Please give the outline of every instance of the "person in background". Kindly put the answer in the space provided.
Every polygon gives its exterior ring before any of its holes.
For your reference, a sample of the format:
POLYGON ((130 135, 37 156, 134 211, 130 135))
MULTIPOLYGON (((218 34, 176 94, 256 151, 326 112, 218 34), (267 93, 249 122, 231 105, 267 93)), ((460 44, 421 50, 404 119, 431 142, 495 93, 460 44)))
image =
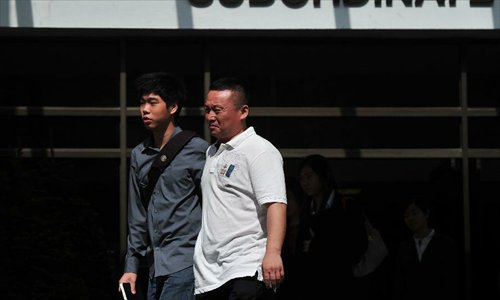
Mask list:
POLYGON ((341 297, 350 293, 353 286, 353 277, 352 268, 361 258, 367 247, 367 241, 363 215, 361 210, 361 206, 354 197, 344 197, 339 193, 333 173, 326 158, 318 154, 314 154, 303 158, 298 167, 299 182, 305 198, 304 205, 301 210, 301 224, 302 264, 301 271, 303 275, 305 288, 303 297, 321 297, 325 295, 329 295, 341 297), (327 274, 326 276, 318 274, 327 274))
POLYGON ((160 72, 141 75, 136 81, 137 90, 140 101, 141 118, 145 126, 152 134, 132 150, 130 164, 128 204, 128 242, 123 276, 119 279, 119 283, 130 283, 132 291, 135 295, 140 261, 142 257, 147 257, 149 267, 148 300, 173 300, 194 299, 193 255, 195 242, 201 225, 201 199, 198 192, 208 143, 199 137, 192 138, 177 155, 159 178, 146 208, 141 201, 141 195, 148 183, 148 173, 154 160, 161 148, 167 144, 171 138, 183 130, 174 123, 176 118, 186 97, 185 85, 176 77, 167 73, 160 72))
POLYGON ((298 249, 298 241, 300 230, 300 208, 301 204, 299 203, 300 199, 299 198, 300 194, 298 190, 297 191, 298 185, 296 178, 288 177, 286 179, 287 201, 287 223, 285 240, 284 245, 283 252, 290 260, 294 260, 297 255, 298 249))
POLYGON ((298 182, 296 178, 290 176, 285 178, 287 194, 287 210, 286 231, 282 253, 283 262, 286 269, 286 280, 284 280, 281 286, 277 291, 276 299, 290 299, 296 296, 297 290, 301 286, 302 278, 298 268, 299 264, 298 247, 298 242, 300 231, 300 196, 298 182))
POLYGON ((428 199, 421 196, 416 196, 405 202, 404 211, 404 221, 412 236, 402 241, 397 248, 393 278, 393 300, 428 299, 458 299, 458 250, 454 240, 450 237, 435 230, 430 223, 432 213, 428 199))
POLYGON ((206 96, 204 104, 205 116, 210 132, 218 140, 208 148, 201 184, 203 199, 202 226, 196 244, 194 260, 195 280, 195 292, 198 299, 262 299, 273 294, 268 291, 277 289, 284 277, 284 268, 281 254, 286 228, 286 191, 282 157, 279 151, 268 141, 257 134, 253 127, 247 127, 246 120, 249 114, 248 96, 245 87, 237 78, 222 78, 212 83, 206 96))

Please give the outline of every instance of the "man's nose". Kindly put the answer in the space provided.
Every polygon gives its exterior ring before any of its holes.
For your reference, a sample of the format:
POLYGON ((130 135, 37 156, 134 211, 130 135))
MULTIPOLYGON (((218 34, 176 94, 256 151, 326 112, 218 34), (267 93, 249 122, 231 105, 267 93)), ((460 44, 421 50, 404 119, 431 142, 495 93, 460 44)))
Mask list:
POLYGON ((149 113, 149 106, 148 104, 144 104, 141 108, 141 112, 144 114, 149 113))
POLYGON ((215 113, 212 111, 205 113, 205 118, 208 120, 215 120, 215 113))

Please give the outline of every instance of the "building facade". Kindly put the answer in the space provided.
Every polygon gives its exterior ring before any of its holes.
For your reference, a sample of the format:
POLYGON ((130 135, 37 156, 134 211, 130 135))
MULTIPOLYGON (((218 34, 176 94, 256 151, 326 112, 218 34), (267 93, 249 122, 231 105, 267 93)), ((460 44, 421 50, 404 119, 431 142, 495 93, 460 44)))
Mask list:
POLYGON ((395 243, 401 236, 401 217, 395 208, 400 200, 413 194, 431 195, 436 208, 436 227, 455 238, 461 249, 461 294, 464 300, 499 292, 500 251, 499 230, 500 196, 497 186, 500 181, 500 88, 500 1, 486 0, 372 0, 237 0, 115 1, 1 0, 0 5, 0 111, 4 130, 0 159, 8 171, 14 165, 22 170, 45 161, 74 168, 70 176, 78 191, 101 216, 108 247, 119 256, 124 250, 126 239, 126 192, 129 152, 146 134, 138 117, 138 103, 133 90, 133 81, 140 73, 163 70, 177 74, 186 81, 189 91, 189 101, 184 109, 180 125, 197 131, 210 141, 201 110, 204 94, 211 80, 224 76, 236 76, 247 82, 252 93, 249 124, 277 146, 284 156, 287 176, 295 178, 298 161, 307 154, 320 153, 328 158, 342 189, 361 191, 365 209, 389 241, 395 243))

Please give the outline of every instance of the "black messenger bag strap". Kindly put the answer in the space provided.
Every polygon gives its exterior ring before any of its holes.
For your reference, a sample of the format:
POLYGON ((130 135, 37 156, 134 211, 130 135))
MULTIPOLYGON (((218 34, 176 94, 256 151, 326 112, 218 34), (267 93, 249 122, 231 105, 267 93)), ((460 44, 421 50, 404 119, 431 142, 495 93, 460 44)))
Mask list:
POLYGON ((195 132, 186 130, 184 130, 172 137, 163 147, 157 155, 154 160, 150 170, 148 174, 148 184, 143 190, 141 194, 141 200, 146 210, 147 211, 150 198, 154 189, 158 179, 162 173, 165 168, 170 164, 175 157, 180 151, 196 134, 195 132))

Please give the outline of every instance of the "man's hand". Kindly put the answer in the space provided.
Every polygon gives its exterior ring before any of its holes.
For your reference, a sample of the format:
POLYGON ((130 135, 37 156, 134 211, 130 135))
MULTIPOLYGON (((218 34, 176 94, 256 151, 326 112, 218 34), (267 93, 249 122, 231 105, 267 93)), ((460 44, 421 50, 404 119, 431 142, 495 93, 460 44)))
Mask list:
MULTIPOLYGON (((130 283, 131 290, 133 294, 136 294, 136 288, 137 274, 135 273, 127 272, 123 274, 119 281, 119 283, 130 283)), ((118 291, 121 292, 119 287, 118 291)))
POLYGON ((266 253, 262 263, 262 267, 264 282, 267 287, 276 291, 284 279, 284 269, 282 259, 280 255, 276 253, 266 253))

